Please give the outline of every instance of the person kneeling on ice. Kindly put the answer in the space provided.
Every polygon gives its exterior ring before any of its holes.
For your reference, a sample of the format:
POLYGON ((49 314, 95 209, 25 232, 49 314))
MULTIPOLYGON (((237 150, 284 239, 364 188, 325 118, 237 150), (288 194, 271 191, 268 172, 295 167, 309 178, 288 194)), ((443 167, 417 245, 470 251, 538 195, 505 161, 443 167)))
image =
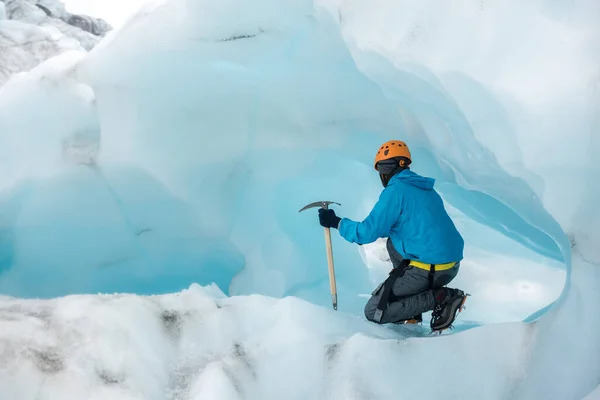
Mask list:
POLYGON ((384 188, 376 204, 365 220, 360 222, 338 217, 333 209, 319 209, 319 220, 322 227, 335 228, 345 240, 361 245, 371 243, 380 238, 387 238, 387 248, 393 267, 388 278, 375 289, 364 310, 367 319, 377 323, 422 323, 422 313, 433 310, 430 325, 433 332, 442 331, 450 327, 468 296, 462 290, 445 287, 457 276, 463 255, 464 241, 445 209, 441 198, 434 188, 434 179, 421 176, 410 170, 411 155, 406 143, 396 140, 385 142, 378 150, 374 164, 384 188))

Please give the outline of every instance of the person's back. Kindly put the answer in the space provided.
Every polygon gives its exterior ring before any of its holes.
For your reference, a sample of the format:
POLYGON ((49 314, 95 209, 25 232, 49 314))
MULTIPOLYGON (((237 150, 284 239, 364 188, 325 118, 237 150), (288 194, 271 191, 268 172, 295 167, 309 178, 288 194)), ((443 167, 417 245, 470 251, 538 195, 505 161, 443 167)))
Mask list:
POLYGON ((434 179, 420 176, 407 168, 393 176, 384 190, 392 192, 392 196, 400 199, 400 205, 397 211, 397 223, 391 228, 389 236, 398 252, 406 259, 417 260, 429 264, 440 264, 461 261, 463 257, 464 241, 445 209, 442 199, 434 188, 434 179))

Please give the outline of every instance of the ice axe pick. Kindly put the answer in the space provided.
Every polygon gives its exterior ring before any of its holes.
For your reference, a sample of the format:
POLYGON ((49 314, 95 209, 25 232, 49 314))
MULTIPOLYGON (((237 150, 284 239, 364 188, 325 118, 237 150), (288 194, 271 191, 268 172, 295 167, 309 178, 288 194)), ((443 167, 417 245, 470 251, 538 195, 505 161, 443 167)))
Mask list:
MULTIPOLYGON (((324 228, 327 257, 328 264, 330 285, 330 289, 332 300, 334 310, 337 310, 337 293, 334 266, 332 248, 331 236, 330 232, 330 228, 324 228)), ((298 211, 301 212, 310 208, 319 207, 327 210, 330 204, 334 204, 341 205, 341 204, 335 202, 329 201, 319 201, 308 204, 298 211)))

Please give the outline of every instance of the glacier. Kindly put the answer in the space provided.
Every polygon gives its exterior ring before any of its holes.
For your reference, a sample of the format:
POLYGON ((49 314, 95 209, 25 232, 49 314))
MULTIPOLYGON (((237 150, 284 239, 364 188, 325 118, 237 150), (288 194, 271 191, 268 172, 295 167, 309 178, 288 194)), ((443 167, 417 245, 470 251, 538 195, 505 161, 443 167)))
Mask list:
MULTIPOLYGON (((451 7, 432 2, 295 1, 221 2, 175 0, 150 2, 89 50, 67 49, 0 86, 0 295, 0 392, 10 398, 144 398, 148 399, 335 398, 411 398, 568 399, 595 398, 600 380, 598 323, 593 307, 600 299, 597 199, 600 173, 594 157, 600 154, 598 132, 598 5, 592 2, 539 1, 527 4, 469 1, 451 7), (363 321, 364 299, 389 270, 381 242, 358 248, 333 236, 340 311, 331 311, 322 231, 314 213, 297 211, 314 200, 335 200, 338 214, 357 219, 364 217, 381 189, 370 163, 376 146, 393 137, 409 142, 416 171, 433 177, 469 247, 456 285, 474 294, 452 333, 437 338, 419 337, 407 328, 379 326, 363 321)), ((0 28, 20 33, 23 26, 7 26, 2 19, 0 28)))
POLYGON ((52 57, 68 51, 77 51, 84 52, 91 49, 100 42, 113 27, 102 19, 93 18, 84 14, 74 14, 67 12, 65 6, 61 2, 50 0, 37 0, 33 1, 19 0, 1 0, 0 5, 0 47, 2 54, 0 61, 0 87, 13 75, 31 70, 35 66, 52 57))

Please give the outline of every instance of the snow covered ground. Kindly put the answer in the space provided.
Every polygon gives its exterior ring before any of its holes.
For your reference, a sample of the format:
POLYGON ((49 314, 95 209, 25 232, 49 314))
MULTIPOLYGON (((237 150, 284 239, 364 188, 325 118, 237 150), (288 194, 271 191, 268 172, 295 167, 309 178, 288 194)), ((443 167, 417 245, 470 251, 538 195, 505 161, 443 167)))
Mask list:
POLYGON ((0 391, 9 398, 66 399, 273 399, 283 397, 294 399, 321 398, 333 399, 398 398, 398 383, 403 383, 402 394, 408 398, 434 398, 445 394, 455 398, 513 398, 525 371, 524 354, 531 344, 527 326, 512 324, 469 331, 451 338, 402 339, 402 328, 380 327, 355 317, 334 312, 291 297, 281 300, 257 296, 227 298, 216 289, 194 286, 175 295, 146 297, 132 296, 77 296, 45 301, 13 301, 1 311, 0 316, 6 327, 0 334, 3 359, 0 391), (422 373, 436 353, 446 363, 457 363, 461 368, 450 368, 438 377, 435 385, 429 384, 430 377, 422 373), (501 339, 501 348, 486 348, 485 343, 492 338, 501 339), (479 384, 475 386, 464 377, 478 377, 479 384), (463 359, 452 360, 451 354, 461 355, 463 359))
MULTIPOLYGON (((88 52, 79 40, 39 56, 13 52, 3 60, 28 73, 15 76, 0 88, 0 294, 0 386, 0 398, 31 399, 79 398, 214 399, 326 398, 330 399, 449 398, 489 399, 592 398, 600 380, 598 319, 594 317, 600 294, 599 213, 595 210, 600 188, 598 121, 598 5, 592 1, 512 3, 472 1, 445 7, 436 2, 311 0, 244 2, 171 0, 148 3, 128 21, 123 13, 114 21, 119 28, 88 52), (403 138, 412 147, 415 171, 433 177, 468 245, 462 271, 454 284, 473 294, 453 333, 445 337, 411 337, 415 332, 367 323, 361 315, 365 297, 388 271, 380 243, 358 248, 333 235, 340 308, 331 310, 322 230, 314 213, 297 211, 314 200, 338 200, 338 214, 356 219, 364 217, 381 189, 371 165, 373 149, 389 138, 403 138)), ((0 20, 0 28, 22 45, 29 32, 46 36, 56 20, 44 18, 19 22, 0 20)), ((108 2, 99 17, 127 10, 108 2)), ((93 5, 79 1, 77 12, 86 13, 93 5)))

